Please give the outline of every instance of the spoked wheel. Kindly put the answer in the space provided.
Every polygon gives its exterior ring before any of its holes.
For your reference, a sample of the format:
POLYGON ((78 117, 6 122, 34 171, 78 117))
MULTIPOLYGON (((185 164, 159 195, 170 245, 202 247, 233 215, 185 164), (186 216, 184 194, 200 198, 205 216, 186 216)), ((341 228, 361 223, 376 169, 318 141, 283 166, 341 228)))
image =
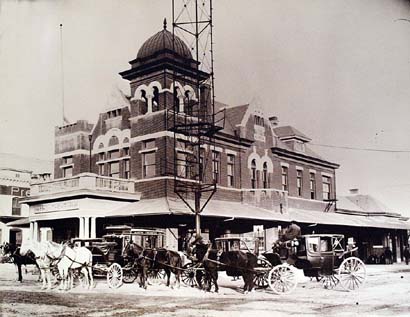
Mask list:
POLYGON ((107 283, 109 287, 115 289, 121 286, 123 282, 123 271, 121 267, 118 263, 114 263, 108 268, 107 275, 107 283))
POLYGON ((341 285, 344 289, 348 291, 352 291, 357 289, 364 285, 366 277, 366 272, 365 265, 359 258, 353 257, 349 257, 342 262, 338 270, 338 275, 337 277, 341 285))
POLYGON ((266 288, 269 286, 268 279, 269 272, 272 267, 271 263, 269 261, 262 259, 258 259, 257 266, 255 269, 256 273, 255 272, 254 283, 255 285, 260 288, 266 288))
POLYGON ((123 271, 123 282, 126 283, 132 283, 136 280, 137 276, 137 274, 134 269, 130 268, 124 268, 123 271))
POLYGON ((149 270, 147 276, 148 274, 148 277, 149 281, 155 283, 159 283, 160 281, 165 279, 166 275, 165 271, 162 269, 152 269, 154 270, 149 270))
POLYGON ((276 265, 269 273, 268 276, 268 283, 274 293, 281 295, 284 294, 288 294, 292 292, 296 287, 298 282, 297 281, 296 270, 292 267, 287 264, 276 265))
POLYGON ((319 277, 321 278, 320 280, 322 284, 323 288, 327 289, 331 289, 335 288, 338 283, 339 283, 339 279, 334 275, 326 275, 319 277))
POLYGON ((196 275, 197 270, 194 268, 195 264, 193 263, 188 263, 183 266, 183 269, 181 273, 182 281, 185 285, 192 287, 193 287, 197 286, 196 275))

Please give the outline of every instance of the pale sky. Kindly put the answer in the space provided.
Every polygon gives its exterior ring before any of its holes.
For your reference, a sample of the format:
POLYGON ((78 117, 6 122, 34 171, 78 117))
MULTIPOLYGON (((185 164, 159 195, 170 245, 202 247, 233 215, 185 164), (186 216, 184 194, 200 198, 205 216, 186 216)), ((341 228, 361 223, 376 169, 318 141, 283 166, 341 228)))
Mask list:
MULTIPOLYGON (((214 20, 216 95, 218 100, 232 105, 241 104, 258 99, 267 116, 278 115, 281 124, 294 126, 313 139, 312 143, 337 146, 408 151, 403 153, 356 151, 336 148, 328 148, 311 145, 313 149, 328 160, 341 164, 337 174, 337 192, 346 195, 349 188, 359 188, 361 193, 373 195, 395 211, 410 215, 410 107, 410 23, 396 20, 402 18, 410 19, 410 3, 406 1, 366 0, 257 0, 214 0, 214 20)), ((87 119, 94 123, 107 105, 107 99, 116 85, 129 93, 129 86, 117 73, 129 68, 128 62, 136 57, 139 48, 146 39, 161 29, 163 18, 171 19, 171 0, 138 0, 14 1, 0 0, 0 152, 11 153, 52 160, 54 148, 54 126, 61 124, 60 22, 64 25, 63 37, 66 116, 71 120, 87 119)))

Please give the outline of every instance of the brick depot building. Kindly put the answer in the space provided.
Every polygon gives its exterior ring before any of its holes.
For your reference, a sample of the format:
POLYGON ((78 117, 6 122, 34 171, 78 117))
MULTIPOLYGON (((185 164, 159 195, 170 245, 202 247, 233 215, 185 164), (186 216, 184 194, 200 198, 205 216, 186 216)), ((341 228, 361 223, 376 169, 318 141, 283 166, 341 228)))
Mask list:
MULTIPOLYGON (((30 231, 33 238, 38 239, 38 228, 50 228, 55 241, 78 237, 86 238, 103 236, 106 225, 129 225, 133 227, 153 227, 167 229, 167 247, 178 248, 188 229, 194 228, 194 216, 174 192, 174 133, 170 130, 169 111, 188 112, 190 99, 195 99, 195 80, 196 64, 187 45, 177 37, 172 43, 172 34, 165 28, 144 42, 135 59, 130 62, 131 68, 119 74, 130 83, 130 97, 118 90, 107 111, 99 114, 95 124, 82 120, 55 129, 54 181, 33 184, 28 203, 30 207, 30 231), (174 74, 178 77, 174 85, 174 74)), ((319 156, 309 148, 310 138, 291 126, 279 126, 275 117, 268 118, 259 108, 252 104, 233 106, 218 103, 214 106, 219 110, 225 109, 225 125, 215 136, 215 146, 203 145, 204 156, 210 158, 206 168, 207 177, 217 181, 217 192, 202 213, 202 231, 211 239, 229 233, 258 232, 267 248, 277 236, 279 228, 285 226, 292 219, 300 222, 304 233, 315 231, 341 233, 368 242, 375 227, 378 236, 391 237, 398 255, 403 248, 408 224, 398 215, 379 215, 376 222, 367 215, 356 213, 351 207, 348 212, 335 210, 335 171, 339 166, 319 156)), ((176 152, 181 162, 191 154, 183 135, 176 135, 176 152)), ((178 166, 178 171, 188 170, 189 166, 178 166)))

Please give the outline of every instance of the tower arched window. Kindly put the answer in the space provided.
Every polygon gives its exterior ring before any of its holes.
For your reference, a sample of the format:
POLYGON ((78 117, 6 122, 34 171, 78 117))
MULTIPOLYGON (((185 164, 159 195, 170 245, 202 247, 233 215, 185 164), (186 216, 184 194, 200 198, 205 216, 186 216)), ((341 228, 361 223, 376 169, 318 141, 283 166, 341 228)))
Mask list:
POLYGON ((254 158, 251 163, 251 187, 254 189, 256 189, 257 185, 257 179, 256 162, 254 158))
POLYGON ((158 87, 155 86, 153 89, 153 94, 152 105, 153 109, 151 110, 155 111, 158 111, 159 109, 159 91, 158 87))
POLYGON ((266 162, 264 162, 263 167, 262 176, 263 188, 267 188, 269 187, 268 176, 268 167, 266 162))
POLYGON ((143 114, 147 113, 148 109, 148 100, 146 95, 146 91, 145 90, 141 90, 141 99, 145 102, 141 105, 140 112, 142 114, 143 114))

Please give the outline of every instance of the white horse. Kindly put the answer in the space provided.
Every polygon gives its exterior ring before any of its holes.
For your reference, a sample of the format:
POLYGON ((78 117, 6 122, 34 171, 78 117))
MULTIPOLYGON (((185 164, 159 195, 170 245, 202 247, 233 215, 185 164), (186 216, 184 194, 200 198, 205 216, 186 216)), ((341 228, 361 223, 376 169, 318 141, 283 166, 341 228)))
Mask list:
POLYGON ((47 253, 48 249, 48 242, 41 242, 31 241, 31 242, 23 244, 20 249, 20 253, 23 257, 29 250, 34 253, 36 261, 39 266, 40 270, 40 274, 42 282, 42 289, 51 290, 51 278, 52 280, 51 268, 53 260, 47 253))
POLYGON ((91 251, 84 247, 75 248, 73 249, 67 246, 48 241, 48 253, 50 257, 56 259, 57 265, 61 279, 60 289, 67 290, 71 288, 73 283, 71 275, 69 270, 79 269, 81 274, 83 274, 86 284, 89 288, 93 286, 92 263, 92 255, 91 251))

